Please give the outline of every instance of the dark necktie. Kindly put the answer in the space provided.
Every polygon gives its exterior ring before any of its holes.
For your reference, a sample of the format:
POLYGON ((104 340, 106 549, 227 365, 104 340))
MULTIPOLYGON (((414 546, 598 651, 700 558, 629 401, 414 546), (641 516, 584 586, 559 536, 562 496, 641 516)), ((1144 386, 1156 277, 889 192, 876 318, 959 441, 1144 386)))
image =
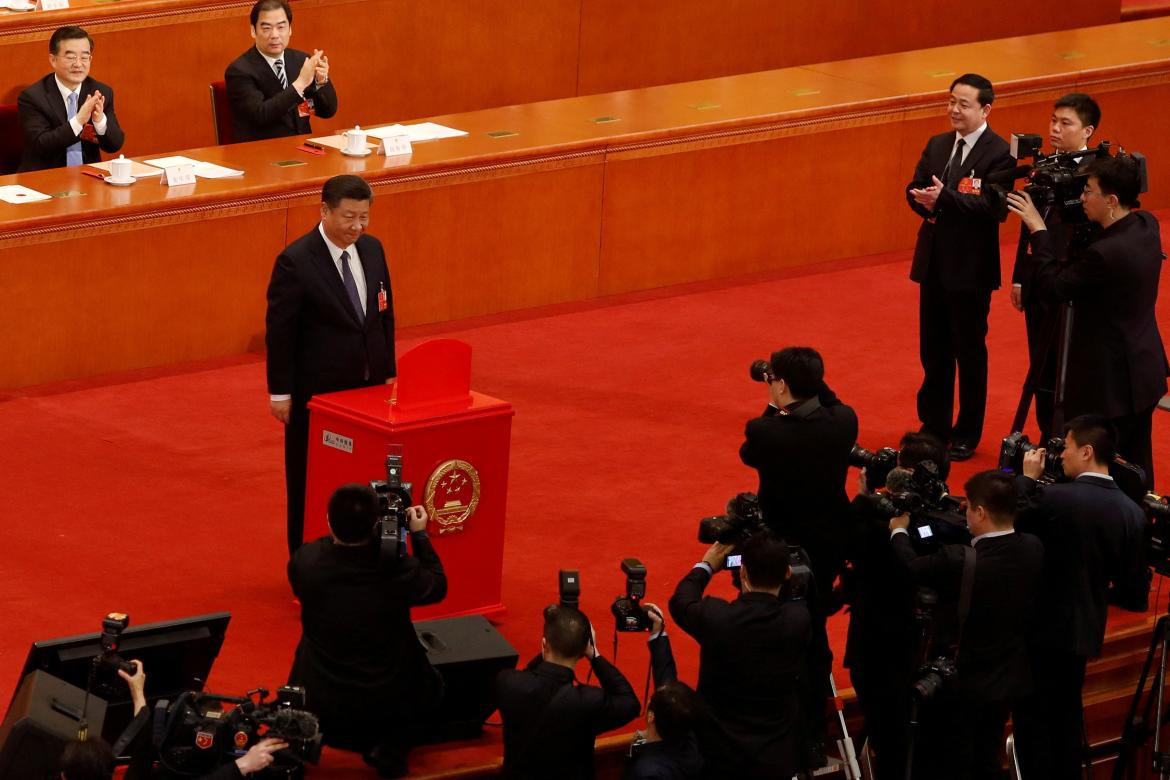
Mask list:
POLYGON ((363 303, 359 294, 354 276, 349 265, 349 256, 347 251, 342 251, 340 258, 343 283, 349 298, 360 321, 364 321, 364 316, 365 312, 363 303))
POLYGON ((282 58, 274 61, 273 65, 277 77, 283 89, 288 87, 288 82, 284 70, 282 58))
POLYGON ((945 185, 950 188, 954 188, 962 176, 963 149, 965 148, 965 142, 961 137, 956 144, 953 156, 948 163, 944 172, 943 180, 945 185))

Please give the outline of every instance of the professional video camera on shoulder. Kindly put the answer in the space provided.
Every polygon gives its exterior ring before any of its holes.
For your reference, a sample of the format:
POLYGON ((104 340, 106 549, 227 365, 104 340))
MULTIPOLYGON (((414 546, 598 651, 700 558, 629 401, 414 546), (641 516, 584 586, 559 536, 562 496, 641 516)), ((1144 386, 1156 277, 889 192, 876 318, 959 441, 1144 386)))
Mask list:
POLYGON ((274 754, 275 763, 263 771, 263 776, 274 778, 301 778, 304 773, 304 762, 316 764, 320 759, 322 738, 316 716, 304 710, 305 690, 296 686, 285 686, 278 690, 275 698, 268 700, 269 691, 263 688, 251 691, 241 698, 208 693, 186 692, 173 702, 162 700, 156 703, 154 713, 155 731, 154 742, 160 767, 173 777, 199 777, 213 772, 221 765, 237 759, 262 739, 272 737, 288 743, 288 747, 274 754), (233 706, 225 711, 224 704, 233 706))
POLYGON ((408 522, 407 509, 413 504, 411 494, 412 484, 402 482, 402 456, 398 454, 389 454, 386 459, 386 479, 382 481, 372 481, 368 484, 378 497, 378 536, 380 540, 382 557, 386 559, 401 558, 407 555, 408 522))
MULTIPOLYGON (((1041 152, 1042 140, 1040 135, 1012 133, 1011 154, 1018 161, 1032 159, 1032 164, 1021 164, 1010 174, 1011 178, 989 183, 984 190, 985 195, 1000 221, 1004 221, 1008 213, 1006 196, 1012 189, 1014 180, 1026 180, 1022 190, 1028 194, 1038 209, 1053 208, 1058 209, 1063 224, 1091 225, 1083 210, 1080 199, 1088 178, 1087 170, 1090 163, 1097 159, 1111 156, 1111 143, 1105 140, 1093 148, 1057 152, 1046 155, 1041 152)), ((1129 152, 1139 166, 1142 194, 1148 191, 1148 180, 1145 156, 1139 152, 1129 152)))

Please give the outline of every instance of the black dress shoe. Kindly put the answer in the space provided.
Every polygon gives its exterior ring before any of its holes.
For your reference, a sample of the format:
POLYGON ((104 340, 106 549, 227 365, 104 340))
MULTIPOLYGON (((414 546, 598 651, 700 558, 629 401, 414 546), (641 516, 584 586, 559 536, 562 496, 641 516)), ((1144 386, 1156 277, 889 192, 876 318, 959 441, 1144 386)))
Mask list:
POLYGON ((969 460, 975 453, 975 448, 971 445, 960 443, 952 444, 949 450, 949 459, 953 462, 957 462, 969 460))

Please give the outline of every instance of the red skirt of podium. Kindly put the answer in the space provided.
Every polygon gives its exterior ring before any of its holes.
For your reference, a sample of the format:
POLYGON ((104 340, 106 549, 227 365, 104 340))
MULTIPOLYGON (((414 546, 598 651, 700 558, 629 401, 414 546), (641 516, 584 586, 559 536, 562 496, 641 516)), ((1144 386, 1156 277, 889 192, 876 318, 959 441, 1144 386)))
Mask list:
POLYGON ((414 503, 425 505, 431 520, 428 530, 448 579, 448 596, 439 604, 415 610, 413 619, 429 619, 471 614, 502 615, 501 585, 512 410, 511 403, 469 391, 470 348, 460 342, 444 339, 424 343, 398 360, 399 378, 396 383, 316 396, 309 402, 310 420, 304 539, 309 540, 328 534, 326 511, 329 497, 339 485, 386 479, 385 458, 390 451, 402 454, 403 481, 411 484, 414 503))

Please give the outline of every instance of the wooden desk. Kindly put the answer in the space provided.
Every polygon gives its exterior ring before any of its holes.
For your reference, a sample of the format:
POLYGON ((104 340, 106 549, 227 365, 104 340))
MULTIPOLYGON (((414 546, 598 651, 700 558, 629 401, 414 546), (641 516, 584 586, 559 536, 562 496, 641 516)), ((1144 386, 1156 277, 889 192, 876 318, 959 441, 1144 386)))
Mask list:
MULTIPOLYGON (((343 126, 375 119, 390 121, 707 78, 915 48, 927 41, 937 45, 1118 21, 1119 0, 1034 0, 1022 14, 1013 0, 983 0, 979 12, 954 25, 954 3, 920 4, 909 14, 900 0, 868 0, 863 18, 856 3, 785 0, 541 0, 498 2, 484 0, 294 0, 293 46, 303 49, 322 48, 329 54, 341 104, 337 120, 343 126), (875 35, 873 19, 898 19, 875 35), (366 85, 380 85, 377 99, 362 92, 366 85)), ((67 11, 0 13, 0 59, 6 66, 0 102, 14 102, 21 89, 47 73, 47 42, 52 31, 63 24, 82 24, 95 38, 94 76, 115 89, 118 115, 127 133, 126 153, 142 154, 214 144, 208 84, 223 77, 225 67, 251 44, 247 19, 252 0, 74 0, 67 11)))
POLYGON ((2 178, 48 192, 86 193, 19 207, 0 205, 0 376, 0 389, 236 353, 262 347, 264 291, 274 257, 286 243, 314 227, 321 182, 340 172, 369 178, 376 192, 372 230, 388 247, 400 325, 429 323, 700 280, 731 277, 909 248, 918 222, 904 203, 903 190, 927 136, 949 129, 942 115, 949 74, 979 63, 1000 88, 990 121, 999 133, 1044 131, 1054 97, 1077 88, 1097 95, 1105 113, 1100 136, 1148 153, 1155 190, 1142 200, 1151 209, 1170 205, 1163 183, 1170 172, 1170 146, 1155 108, 1170 98, 1170 19, 1152 19, 1090 30, 978 43, 963 48, 930 50, 435 117, 438 121, 470 132, 466 137, 420 144, 406 166, 378 156, 356 160, 331 152, 319 158, 295 150, 296 139, 189 150, 187 155, 247 170, 246 177, 167 189, 154 180, 119 189, 66 169, 2 178), (305 163, 295 167, 276 167, 284 159, 305 163))

